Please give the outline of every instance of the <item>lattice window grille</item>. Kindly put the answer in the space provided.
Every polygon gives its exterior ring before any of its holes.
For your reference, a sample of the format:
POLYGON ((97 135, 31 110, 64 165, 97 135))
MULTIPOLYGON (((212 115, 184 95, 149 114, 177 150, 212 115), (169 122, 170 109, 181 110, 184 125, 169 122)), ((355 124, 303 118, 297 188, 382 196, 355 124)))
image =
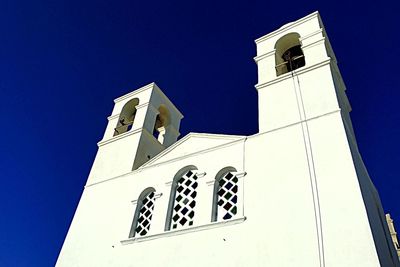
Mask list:
POLYGON ((217 202, 217 210, 218 220, 227 220, 233 218, 237 213, 237 204, 238 200, 237 196, 238 188, 238 179, 236 176, 229 172, 218 181, 217 202))
POLYGON ((191 171, 189 171, 179 179, 176 186, 176 191, 173 211, 171 223, 171 228, 174 229, 180 228, 186 226, 192 226, 195 213, 194 209, 196 204, 195 198, 197 194, 196 189, 198 186, 197 178, 196 174, 191 171))
POLYGON ((145 235, 149 232, 153 213, 154 207, 155 197, 155 193, 154 191, 150 193, 142 200, 141 207, 139 211, 139 215, 137 221, 137 225, 135 231, 136 234, 140 236, 144 236, 145 235))

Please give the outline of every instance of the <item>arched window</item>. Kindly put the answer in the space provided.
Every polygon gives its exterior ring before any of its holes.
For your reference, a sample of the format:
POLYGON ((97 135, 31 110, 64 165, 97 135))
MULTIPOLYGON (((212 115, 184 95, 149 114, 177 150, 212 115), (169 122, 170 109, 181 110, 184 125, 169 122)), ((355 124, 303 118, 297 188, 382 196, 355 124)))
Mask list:
POLYGON ((182 228, 183 227, 192 226, 194 222, 195 211, 196 201, 195 201, 197 194, 196 189, 198 185, 196 173, 197 168, 193 166, 188 166, 181 169, 174 178, 171 190, 170 202, 166 224, 166 230, 182 228))
POLYGON ((149 232, 153 213, 155 200, 155 192, 154 188, 148 188, 143 191, 139 197, 134 217, 129 236, 131 238, 135 236, 145 236, 149 232))
POLYGON ((298 33, 289 33, 278 40, 275 45, 275 49, 276 53, 275 54, 276 72, 277 76, 281 75, 299 68, 305 66, 305 60, 303 52, 301 48, 301 45, 299 40, 300 36, 298 33))
POLYGON ((138 98, 134 98, 134 99, 129 100, 124 106, 121 111, 118 121, 117 125, 114 130, 114 136, 129 131, 132 127, 135 118, 136 112, 136 107, 139 103, 139 99, 138 98))
POLYGON ((215 178, 214 189, 213 205, 212 214, 212 221, 218 221, 227 220, 232 218, 236 216, 238 208, 237 206, 238 200, 238 179, 235 175, 236 169, 232 167, 227 167, 219 171, 215 178))
POLYGON ((166 127, 169 125, 170 121, 170 114, 167 108, 163 105, 162 105, 158 108, 159 113, 156 118, 154 127, 153 131, 153 135, 162 145, 164 142, 164 138, 166 131, 166 127))

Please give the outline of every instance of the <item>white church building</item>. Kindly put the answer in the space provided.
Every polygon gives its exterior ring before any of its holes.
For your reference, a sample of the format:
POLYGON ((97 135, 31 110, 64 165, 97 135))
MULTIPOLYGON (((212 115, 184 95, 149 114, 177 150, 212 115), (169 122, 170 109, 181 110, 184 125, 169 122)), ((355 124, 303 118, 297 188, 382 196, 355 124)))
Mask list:
POLYGON ((132 267, 170 266, 175 267, 220 267, 229 266, 320 267, 324 266, 353 267, 400 266, 378 194, 370 179, 359 152, 349 114, 351 109, 333 51, 318 12, 288 24, 256 40, 257 55, 254 59, 258 67, 258 82, 255 86, 258 93, 259 132, 250 136, 227 135, 204 133, 190 133, 178 140, 182 114, 154 82, 114 100, 115 104, 102 140, 98 144, 98 151, 74 217, 55 266, 99 267, 103 266, 132 267))

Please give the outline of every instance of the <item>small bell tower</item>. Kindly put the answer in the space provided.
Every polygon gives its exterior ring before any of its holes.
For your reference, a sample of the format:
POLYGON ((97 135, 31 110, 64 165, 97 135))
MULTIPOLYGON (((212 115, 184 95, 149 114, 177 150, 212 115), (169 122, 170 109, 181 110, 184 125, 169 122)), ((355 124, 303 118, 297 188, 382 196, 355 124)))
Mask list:
POLYGON ((176 142, 180 134, 179 132, 180 122, 183 116, 170 100, 165 95, 155 83, 151 83, 132 92, 113 100, 115 104, 112 113, 108 118, 108 122, 103 139, 98 144, 98 151, 88 178, 88 184, 96 183, 107 179, 128 173, 138 168, 150 159, 175 142, 176 142))

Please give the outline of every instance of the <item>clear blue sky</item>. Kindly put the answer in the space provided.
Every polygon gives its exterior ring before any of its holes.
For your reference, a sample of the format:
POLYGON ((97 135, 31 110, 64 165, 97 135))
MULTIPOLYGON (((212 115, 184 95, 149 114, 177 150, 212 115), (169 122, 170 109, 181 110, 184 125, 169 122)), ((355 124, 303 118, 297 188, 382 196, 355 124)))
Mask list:
POLYGON ((256 66, 252 59, 256 52, 253 40, 289 22, 304 16, 316 10, 320 11, 347 87, 347 93, 353 108, 351 114, 360 150, 371 177, 379 191, 386 212, 391 212, 400 233, 399 180, 400 153, 399 70, 400 44, 397 2, 379 1, 357 3, 353 1, 195 1, 134 1, 43 0, 33 1, 1 0, 0 5, 0 119, 1 124, 0 139, 0 266, 53 266, 55 262, 71 221, 97 149, 96 143, 101 139, 115 98, 154 80, 185 115, 181 128, 182 136, 191 131, 247 135, 257 132, 256 66))

